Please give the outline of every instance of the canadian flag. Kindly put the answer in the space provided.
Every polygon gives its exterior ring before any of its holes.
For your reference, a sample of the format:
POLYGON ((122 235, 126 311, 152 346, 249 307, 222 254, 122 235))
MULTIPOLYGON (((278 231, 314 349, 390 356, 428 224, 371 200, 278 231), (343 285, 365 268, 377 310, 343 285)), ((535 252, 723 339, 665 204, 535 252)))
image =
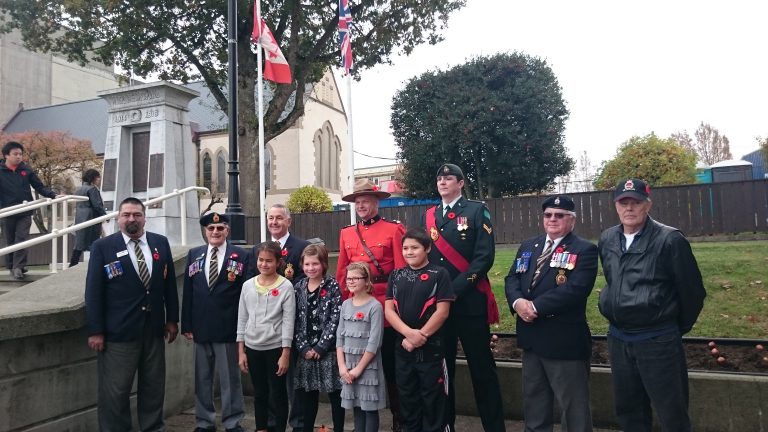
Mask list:
POLYGON ((256 5, 254 3, 254 25, 252 35, 252 40, 260 43, 265 51, 265 62, 263 75, 265 79, 278 83, 289 84, 293 82, 289 65, 285 57, 282 53, 273 35, 264 20, 257 15, 256 5))

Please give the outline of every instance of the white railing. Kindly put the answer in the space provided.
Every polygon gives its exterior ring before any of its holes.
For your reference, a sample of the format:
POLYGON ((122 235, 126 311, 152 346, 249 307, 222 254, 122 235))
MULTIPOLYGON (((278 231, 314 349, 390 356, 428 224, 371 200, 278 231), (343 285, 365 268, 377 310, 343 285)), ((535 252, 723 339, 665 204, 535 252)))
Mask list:
MULTIPOLYGON (((53 199, 43 199, 11 207, 5 208, 0 211, 0 218, 33 210, 42 207, 52 205, 52 213, 53 225, 50 233, 19 243, 5 247, 0 249, 0 256, 52 240, 52 256, 51 273, 58 273, 58 238, 62 236, 62 250, 65 255, 68 250, 68 239, 67 235, 87 227, 103 223, 103 222, 117 217, 119 211, 114 211, 103 216, 86 221, 81 223, 58 229, 55 226, 58 214, 56 204, 63 203, 67 201, 87 201, 88 197, 68 195, 53 199)), ((187 246, 187 230, 186 223, 187 215, 185 199, 186 192, 203 192, 210 193, 206 187, 191 186, 180 190, 175 189, 171 193, 145 201, 143 205, 148 206, 179 196, 181 200, 180 210, 181 222, 181 236, 182 246, 187 246)), ((63 204, 63 211, 62 226, 68 222, 68 212, 67 205, 63 204)), ((63 268, 68 265, 66 256, 62 263, 63 268)))

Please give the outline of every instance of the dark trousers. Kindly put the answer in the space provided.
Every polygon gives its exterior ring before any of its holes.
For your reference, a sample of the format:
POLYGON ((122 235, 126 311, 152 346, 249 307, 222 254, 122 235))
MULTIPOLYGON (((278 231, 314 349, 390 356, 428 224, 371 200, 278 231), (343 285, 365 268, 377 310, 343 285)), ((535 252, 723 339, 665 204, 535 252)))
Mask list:
POLYGON ((448 385, 447 371, 444 359, 421 361, 414 354, 396 350, 396 378, 400 397, 404 431, 409 432, 433 432, 444 431, 446 422, 445 413, 448 385))
POLYGON ((485 316, 459 316, 452 314, 443 326, 445 345, 445 356, 449 377, 449 393, 446 411, 446 418, 451 431, 455 431, 454 425, 455 419, 455 393, 454 382, 456 361, 457 341, 460 340, 465 354, 472 382, 474 396, 484 431, 489 432, 505 431, 500 387, 495 364, 490 347, 490 330, 485 316))
MULTIPOLYGON (((29 233, 32 221, 32 215, 13 215, 2 219, 3 227, 3 234, 6 246, 10 246, 19 243, 23 242, 29 239, 29 233)), ((21 249, 5 256, 6 267, 10 270, 15 269, 22 269, 26 267, 27 263, 27 249, 21 249)))
MULTIPOLYGON (((315 431, 314 425, 318 410, 319 396, 319 391, 310 391, 296 390, 302 397, 304 427, 300 428, 295 428, 296 431, 313 432, 315 431)), ((334 432, 343 432, 345 419, 345 410, 341 406, 341 389, 327 394, 330 401, 332 415, 333 427, 334 432)))
POLYGON ((608 339, 613 386, 615 413, 624 432, 650 432, 652 428, 652 417, 651 406, 655 410, 663 432, 689 432, 691 427, 688 411, 688 403, 689 397, 687 368, 680 334, 675 331, 646 340, 635 342, 625 342, 609 335, 608 339))
POLYGON ((401 422, 400 401, 399 393, 396 378, 396 367, 395 352, 397 336, 397 332, 391 327, 385 327, 383 333, 381 350, 382 356, 382 365, 385 379, 389 405, 393 418, 393 425, 397 425, 401 422))
POLYGON ((139 431, 164 431, 163 408, 165 384, 165 352, 163 337, 154 335, 149 325, 145 325, 143 337, 134 342, 106 342, 104 351, 98 353, 98 419, 100 432, 132 432, 130 405, 130 394, 134 378, 138 371, 137 396, 137 406, 139 427, 139 431))
POLYGON ((285 432, 288 416, 288 397, 286 383, 286 375, 277 376, 277 363, 282 352, 281 348, 263 351, 255 350, 246 347, 246 354, 249 372, 253 386, 254 395, 255 421, 257 430, 264 430, 268 428, 268 417, 270 412, 274 414, 275 423, 274 430, 280 432, 285 432))
POLYGON ((358 407, 353 407, 354 421, 354 432, 379 432, 379 415, 378 411, 365 411, 358 407))
POLYGON ((531 351, 524 351, 522 361, 523 412, 526 432, 552 432, 554 423, 553 414, 553 403, 556 398, 561 409, 561 430, 571 432, 589 432, 593 431, 591 415, 589 389, 589 380, 590 364, 589 359, 579 360, 564 360, 543 358, 531 351))

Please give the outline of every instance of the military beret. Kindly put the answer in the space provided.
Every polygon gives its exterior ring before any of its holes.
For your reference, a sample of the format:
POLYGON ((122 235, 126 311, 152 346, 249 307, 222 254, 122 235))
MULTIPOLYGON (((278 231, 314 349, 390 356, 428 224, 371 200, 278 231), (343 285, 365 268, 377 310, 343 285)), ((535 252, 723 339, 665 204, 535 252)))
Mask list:
POLYGON ((460 167, 454 164, 447 163, 442 165, 438 170, 436 175, 437 177, 441 176, 445 176, 452 175, 456 176, 457 180, 462 180, 464 177, 463 173, 460 167))
POLYGON ((575 207, 575 203, 570 197, 563 195, 555 195, 547 198, 542 204, 542 212, 548 208, 560 209, 568 211, 574 211, 575 207))
POLYGON ((633 198, 640 201, 645 201, 649 199, 651 191, 650 186, 643 180, 635 178, 631 178, 624 181, 619 182, 614 193, 614 202, 618 201, 624 198, 633 198))
POLYGON ((211 212, 204 215, 200 218, 200 226, 207 226, 213 223, 229 224, 229 218, 225 214, 221 214, 216 212, 211 212))

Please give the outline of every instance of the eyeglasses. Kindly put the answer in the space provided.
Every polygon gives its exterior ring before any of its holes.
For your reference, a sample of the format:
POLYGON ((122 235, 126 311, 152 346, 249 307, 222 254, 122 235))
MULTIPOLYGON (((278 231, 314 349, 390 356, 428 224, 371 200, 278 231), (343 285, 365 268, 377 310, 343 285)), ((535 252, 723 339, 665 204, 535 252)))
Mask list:
POLYGON ((544 212, 542 216, 546 219, 552 218, 561 219, 570 213, 560 213, 544 212))
POLYGON ((220 226, 214 226, 210 225, 206 227, 207 231, 211 232, 216 231, 223 231, 228 227, 219 225, 220 226))
POLYGON ((346 282, 354 282, 367 279, 364 277, 346 277, 346 282))

